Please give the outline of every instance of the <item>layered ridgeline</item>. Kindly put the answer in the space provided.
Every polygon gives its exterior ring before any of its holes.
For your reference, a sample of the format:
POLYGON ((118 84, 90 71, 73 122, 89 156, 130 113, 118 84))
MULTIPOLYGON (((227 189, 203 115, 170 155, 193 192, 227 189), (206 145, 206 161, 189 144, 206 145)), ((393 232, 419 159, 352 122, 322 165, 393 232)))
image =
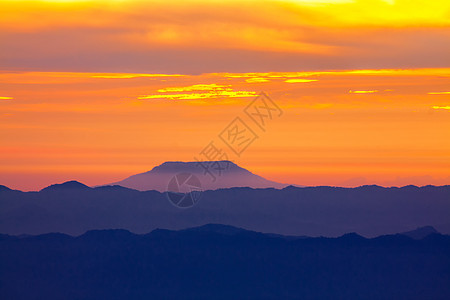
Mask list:
POLYGON ((440 234, 430 227, 405 233, 368 239, 353 233, 346 234, 338 238, 311 238, 265 234, 217 224, 209 224, 205 226, 178 231, 155 230, 147 234, 137 235, 125 230, 101 230, 89 231, 76 237, 55 233, 37 236, 10 236, 0 235, 0 259, 1 263, 0 282, 0 299, 159 299, 376 299, 450 299, 450 236, 440 234))
POLYGON ((92 187, 73 181, 48 187, 38 192, 22 192, 0 186, 0 233, 15 234, 36 234, 56 232, 78 235, 90 229, 102 229, 117 228, 126 229, 136 233, 145 233, 157 228, 181 229, 211 223, 226 224, 257 231, 289 235, 326 236, 337 236, 350 232, 356 232, 367 237, 407 231, 416 227, 432 226, 442 233, 450 234, 450 186, 427 186, 421 187, 411 186, 386 188, 377 186, 364 186, 356 188, 321 187, 310 187, 302 188, 290 186, 282 189, 256 189, 239 187, 205 191, 196 205, 187 209, 180 209, 171 204, 165 194, 155 191, 139 191, 119 186, 92 187))
POLYGON ((207 190, 212 190, 224 188, 239 187, 264 188, 282 188, 288 185, 271 181, 254 174, 230 161, 207 161, 205 162, 166 162, 158 166, 147 172, 131 176, 121 181, 109 184, 110 185, 117 185, 142 191, 153 190, 162 192, 170 190, 169 183, 172 178, 178 174, 182 173, 193 174, 200 180, 202 189, 207 190))

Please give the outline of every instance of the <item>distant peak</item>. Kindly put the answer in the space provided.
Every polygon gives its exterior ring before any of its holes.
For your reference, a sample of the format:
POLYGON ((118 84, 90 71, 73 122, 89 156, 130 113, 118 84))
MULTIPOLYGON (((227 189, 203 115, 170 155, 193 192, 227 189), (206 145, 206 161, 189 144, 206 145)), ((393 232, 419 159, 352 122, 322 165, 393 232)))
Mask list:
POLYGON ((415 185, 406 185, 408 186, 404 186, 400 188, 407 189, 417 189, 421 188, 415 185))
POLYGON ((81 189, 91 189, 88 186, 77 181, 69 181, 59 184, 54 184, 47 187, 41 190, 41 191, 58 190, 62 190, 81 189))
POLYGON ((362 189, 384 189, 384 187, 374 184, 370 185, 363 185, 355 188, 362 189))
POLYGON ((285 187, 281 189, 286 190, 295 190, 302 187, 293 185, 288 185, 285 187))

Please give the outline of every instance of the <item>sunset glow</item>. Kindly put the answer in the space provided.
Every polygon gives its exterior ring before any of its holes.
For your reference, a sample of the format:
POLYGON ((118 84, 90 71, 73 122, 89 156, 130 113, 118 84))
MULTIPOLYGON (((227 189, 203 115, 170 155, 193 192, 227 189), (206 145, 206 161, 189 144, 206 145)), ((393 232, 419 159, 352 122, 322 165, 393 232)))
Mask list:
POLYGON ((254 97, 264 90, 283 110, 283 116, 270 124, 265 132, 256 128, 259 139, 240 157, 233 157, 239 164, 271 180, 302 185, 327 185, 356 186, 364 184, 395 185, 450 184, 450 1, 358 0, 353 1, 309 0, 229 1, 48 0, 36 1, 0 0, 0 153, 0 184, 24 190, 39 189, 56 181, 75 179, 91 185, 113 182, 138 172, 144 172, 165 161, 190 161, 236 117, 240 115, 254 97))

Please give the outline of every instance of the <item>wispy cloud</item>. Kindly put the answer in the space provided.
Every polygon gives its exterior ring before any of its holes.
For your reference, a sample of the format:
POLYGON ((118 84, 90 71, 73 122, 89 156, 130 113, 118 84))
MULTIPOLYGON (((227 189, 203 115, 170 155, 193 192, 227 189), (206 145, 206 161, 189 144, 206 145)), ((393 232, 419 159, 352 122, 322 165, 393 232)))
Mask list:
POLYGON ((377 90, 354 90, 356 91, 350 90, 349 93, 356 94, 369 94, 376 93, 379 91, 377 90))
POLYGON ((450 106, 434 106, 431 108, 435 109, 439 109, 450 110, 450 106))
POLYGON ((318 81, 319 80, 311 79, 288 79, 284 81, 287 83, 305 83, 318 81))
POLYGON ((450 93, 450 91, 445 91, 443 92, 430 92, 427 94, 432 95, 449 95, 450 93))
POLYGON ((230 85, 210 84, 199 84, 195 85, 180 87, 169 87, 156 90, 161 94, 142 95, 137 98, 143 100, 146 99, 160 99, 183 100, 205 99, 226 98, 255 97, 258 93, 251 91, 235 91, 230 85), (191 93, 185 93, 187 92, 193 92, 191 93))
POLYGON ((158 92, 162 93, 169 92, 181 92, 200 91, 223 91, 227 90, 228 91, 232 91, 231 86, 231 85, 208 84, 196 84, 198 85, 194 85, 182 87, 171 87, 159 89, 158 92))
POLYGON ((137 98, 141 100, 148 99, 161 99, 180 100, 184 100, 207 99, 214 99, 222 97, 232 98, 249 97, 254 97, 258 94, 256 92, 240 91, 222 91, 218 92, 197 93, 183 94, 166 94, 142 95, 137 98))
POLYGON ((270 80, 266 78, 258 77, 253 77, 255 78, 251 78, 244 80, 248 83, 261 83, 270 82, 270 80))

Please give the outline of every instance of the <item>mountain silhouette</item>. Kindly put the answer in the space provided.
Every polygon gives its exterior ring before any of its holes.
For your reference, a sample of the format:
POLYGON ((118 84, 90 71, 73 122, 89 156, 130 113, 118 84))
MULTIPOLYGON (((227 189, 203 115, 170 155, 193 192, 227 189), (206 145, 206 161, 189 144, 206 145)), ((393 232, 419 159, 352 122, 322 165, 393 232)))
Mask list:
POLYGON ((88 186, 77 181, 68 181, 61 184, 54 184, 47 187, 41 190, 43 192, 50 191, 54 191, 73 190, 86 190, 91 188, 88 186))
POLYGON ((263 188, 283 188, 287 185, 268 180, 260 176, 254 174, 230 161, 183 162, 175 161, 173 162, 166 162, 158 166, 147 172, 131 176, 118 182, 112 183, 109 185, 117 185, 142 191, 151 190, 156 190, 161 192, 168 191, 177 192, 169 187, 169 181, 176 175, 182 173, 195 175, 200 181, 203 190, 213 190, 225 188, 240 187, 263 188))
POLYGON ((177 231, 164 229, 154 230, 147 234, 137 235, 125 230, 92 230, 75 237, 56 233, 34 236, 12 236, 0 235, 0 298, 17 300, 40 299, 113 299, 307 299, 450 299, 450 236, 437 234, 418 240, 399 234, 368 239, 355 234, 348 234, 335 238, 293 238, 282 236, 276 236, 218 224, 208 224, 204 226, 177 231))

